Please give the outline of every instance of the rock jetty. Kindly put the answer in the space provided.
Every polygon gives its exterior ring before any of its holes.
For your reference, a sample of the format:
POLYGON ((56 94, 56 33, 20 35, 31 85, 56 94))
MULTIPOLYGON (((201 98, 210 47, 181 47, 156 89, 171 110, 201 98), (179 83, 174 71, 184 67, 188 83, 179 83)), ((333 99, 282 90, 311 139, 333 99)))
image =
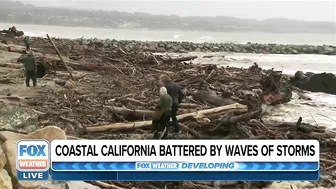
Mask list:
MULTIPOLYGON (((330 45, 304 45, 282 44, 267 44, 253 43, 249 42, 246 44, 222 43, 196 43, 184 41, 149 41, 104 39, 106 40, 94 38, 80 38, 72 40, 72 39, 57 38, 55 41, 59 41, 71 44, 85 45, 89 47, 109 48, 114 47, 120 48, 127 52, 132 51, 141 51, 165 53, 165 52, 174 53, 203 52, 223 52, 244 53, 267 54, 311 54, 332 55, 336 55, 336 46, 330 45)), ((9 38, 3 35, 0 35, 0 39, 1 43, 9 44, 12 42, 22 42, 23 39, 19 38, 9 38)), ((36 37, 31 37, 32 42, 32 46, 34 49, 34 44, 49 43, 46 38, 36 37)))
POLYGON ((196 43, 190 42, 168 41, 147 41, 125 40, 108 40, 88 39, 80 38, 82 39, 76 39, 85 44, 91 44, 93 43, 99 46, 103 46, 107 47, 112 46, 119 47, 125 49, 126 51, 139 50, 155 52, 170 52, 175 53, 198 52, 224 52, 247 53, 270 54, 317 54, 332 55, 336 55, 336 46, 328 45, 320 45, 316 46, 310 45, 294 45, 272 44, 246 43, 248 44, 221 43, 196 43))

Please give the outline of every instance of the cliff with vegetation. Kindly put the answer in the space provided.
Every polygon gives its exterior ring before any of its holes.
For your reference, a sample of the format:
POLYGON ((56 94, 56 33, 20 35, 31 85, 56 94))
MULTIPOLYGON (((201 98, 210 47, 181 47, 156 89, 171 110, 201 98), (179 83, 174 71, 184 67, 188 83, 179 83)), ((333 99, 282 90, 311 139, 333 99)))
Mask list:
POLYGON ((311 22, 292 20, 277 18, 260 21, 252 19, 244 19, 220 16, 214 17, 181 17, 174 15, 155 15, 143 13, 130 13, 114 11, 101 11, 79 10, 72 10, 64 8, 40 7, 29 5, 16 1, 5 1, 0 2, 0 22, 35 24, 49 25, 66 26, 91 27, 107 28, 148 29, 154 29, 165 30, 169 29, 180 30, 194 30, 220 32, 231 32, 235 31, 242 32, 260 31, 264 32, 285 33, 305 32, 306 33, 336 33, 336 24, 329 22, 311 22))

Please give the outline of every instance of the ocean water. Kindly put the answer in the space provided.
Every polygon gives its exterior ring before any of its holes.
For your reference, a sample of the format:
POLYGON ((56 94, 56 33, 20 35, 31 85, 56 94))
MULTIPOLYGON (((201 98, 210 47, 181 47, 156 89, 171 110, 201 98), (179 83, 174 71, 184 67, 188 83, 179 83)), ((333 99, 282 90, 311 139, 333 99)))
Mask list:
POLYGON ((57 26, 53 26, 21 24, 0 23, 0 29, 7 29, 12 26, 15 25, 18 30, 24 31, 26 35, 33 36, 40 36, 44 37, 48 34, 53 37, 74 38, 78 38, 82 37, 89 38, 108 39, 106 38, 122 40, 123 39, 145 40, 152 41, 179 41, 204 42, 209 42, 226 43, 230 42, 235 43, 242 43, 244 44, 248 42, 263 43, 292 44, 302 44, 321 45, 325 44, 330 45, 336 45, 336 34, 322 34, 324 35, 304 33, 295 34, 280 34, 256 32, 245 33, 239 32, 215 32, 193 31, 171 31, 149 30, 139 30, 117 29, 91 28, 65 27, 57 26))
MULTIPOLYGON (((263 54, 224 53, 206 53, 192 52, 188 55, 194 55, 199 57, 193 62, 204 64, 216 64, 222 66, 230 66, 248 68, 255 62, 257 62, 259 66, 265 69, 269 69, 273 68, 289 75, 293 75, 296 71, 300 70, 306 72, 314 72, 316 73, 327 72, 336 74, 336 56, 318 55, 285 55, 263 54), (205 55, 208 56, 212 55, 212 58, 203 58, 205 55)), ((265 120, 274 121, 296 122, 300 116, 302 117, 304 122, 310 123, 314 125, 326 126, 332 129, 336 128, 336 95, 332 95, 323 93, 318 93, 308 92, 304 94, 308 96, 313 100, 309 101, 298 98, 300 97, 293 91, 293 96, 290 102, 282 105, 270 106, 266 107, 269 113, 265 118, 265 120)))
MULTIPOLYGON (((45 37, 46 34, 56 37, 69 38, 79 38, 81 37, 107 39, 105 38, 116 39, 153 40, 154 41, 162 40, 171 41, 212 42, 222 42, 245 43, 249 42, 258 43, 298 44, 323 45, 323 44, 336 45, 336 34, 309 34, 305 33, 297 34, 280 34, 258 33, 224 33, 192 31, 166 31, 144 30, 124 30, 91 28, 84 28, 32 25, 0 23, 0 28, 6 29, 13 25, 19 30, 23 30, 26 35, 45 37)), ((318 55, 280 55, 258 54, 224 53, 206 53, 192 52, 188 54, 200 57, 193 62, 205 64, 216 64, 224 66, 247 67, 251 66, 256 61, 261 67, 266 69, 273 68, 276 70, 280 70, 287 74, 293 74, 299 70, 306 72, 307 71, 318 73, 323 72, 328 72, 336 74, 336 56, 318 55), (206 55, 213 55, 213 58, 202 58, 206 55)), ((268 107, 269 115, 264 118, 274 122, 278 120, 296 122, 301 115, 304 121, 315 125, 326 126, 336 130, 336 95, 332 95, 321 93, 313 93, 309 92, 305 94, 311 98, 311 101, 299 99, 297 94, 293 93, 293 99, 287 104, 268 107)))

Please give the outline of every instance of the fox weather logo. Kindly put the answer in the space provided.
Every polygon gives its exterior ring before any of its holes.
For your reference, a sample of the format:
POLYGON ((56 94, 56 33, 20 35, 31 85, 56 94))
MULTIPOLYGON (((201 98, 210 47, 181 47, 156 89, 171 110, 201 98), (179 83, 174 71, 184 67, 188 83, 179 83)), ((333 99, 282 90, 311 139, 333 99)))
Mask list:
POLYGON ((17 176, 18 180, 48 180, 49 176, 50 159, 49 157, 50 151, 49 142, 46 140, 21 140, 17 142, 16 164, 17 172, 17 176))

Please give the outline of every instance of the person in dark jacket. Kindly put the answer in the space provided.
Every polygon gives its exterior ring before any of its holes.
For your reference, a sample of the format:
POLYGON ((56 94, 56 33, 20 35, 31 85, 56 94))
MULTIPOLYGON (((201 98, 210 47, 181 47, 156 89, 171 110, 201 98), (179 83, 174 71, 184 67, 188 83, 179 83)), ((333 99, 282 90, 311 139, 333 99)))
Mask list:
POLYGON ((27 35, 24 39, 24 42, 26 46, 26 51, 29 51, 30 50, 30 46, 31 42, 29 37, 27 35))
POLYGON ((168 129, 169 123, 171 116, 171 109, 173 101, 172 100, 171 96, 167 94, 167 90, 165 87, 161 87, 160 90, 160 96, 159 103, 156 107, 156 110, 154 114, 152 124, 153 126, 154 138, 159 138, 163 131, 164 133, 162 138, 167 138, 168 134, 168 129))
POLYGON ((182 91, 181 86, 174 82, 166 75, 162 75, 160 78, 160 84, 164 85, 167 89, 167 93, 171 96, 173 101, 171 110, 172 112, 172 118, 174 130, 175 133, 179 133, 180 131, 180 130, 177 119, 177 113, 179 106, 182 101, 183 97, 184 96, 182 91))
POLYGON ((15 34, 17 31, 15 25, 14 27, 13 25, 11 29, 15 34))
POLYGON ((26 80, 25 80, 27 88, 28 87, 30 87, 30 79, 34 80, 33 81, 33 86, 35 87, 37 82, 36 79, 36 74, 37 68, 36 59, 33 54, 33 51, 29 51, 28 56, 23 58, 21 60, 24 65, 26 76, 26 80))

